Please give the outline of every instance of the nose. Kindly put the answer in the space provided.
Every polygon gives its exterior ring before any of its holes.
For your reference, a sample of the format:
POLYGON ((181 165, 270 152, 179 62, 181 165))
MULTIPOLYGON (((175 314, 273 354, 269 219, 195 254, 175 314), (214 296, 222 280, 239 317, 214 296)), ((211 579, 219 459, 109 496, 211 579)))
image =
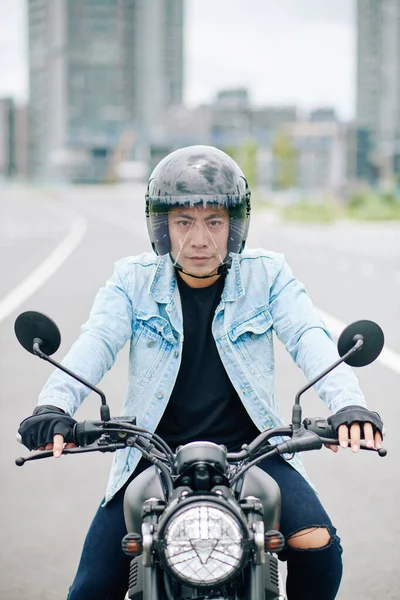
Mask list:
POLYGON ((189 244, 193 247, 201 248, 207 247, 210 241, 210 234, 204 222, 196 220, 193 224, 190 231, 189 240, 189 244))

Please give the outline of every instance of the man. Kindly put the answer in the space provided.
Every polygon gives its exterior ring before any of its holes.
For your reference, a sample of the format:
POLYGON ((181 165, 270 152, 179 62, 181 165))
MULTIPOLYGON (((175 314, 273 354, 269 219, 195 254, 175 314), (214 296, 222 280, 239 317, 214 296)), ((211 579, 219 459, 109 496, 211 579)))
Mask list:
MULTIPOLYGON (((232 159, 214 147, 196 146, 177 150, 162 160, 150 177, 146 197, 147 224, 154 252, 118 261, 113 276, 97 294, 89 319, 63 363, 95 385, 112 365, 119 350, 130 340, 129 381, 123 413, 136 416, 139 425, 159 434, 173 447, 194 440, 207 440, 227 445, 229 451, 237 450, 263 430, 283 424, 274 388, 273 329, 309 380, 337 359, 337 350, 321 320, 317 316, 303 286, 293 276, 282 255, 264 250, 244 250, 250 217, 250 191, 242 171, 232 159)), ((288 563, 287 593, 289 599, 328 600, 336 597, 342 571, 340 539, 307 478, 299 455, 289 462, 278 456, 259 464, 279 483, 282 499, 281 530, 288 544, 279 557, 288 563)), ((119 544, 125 532, 122 507, 123 493, 128 482, 147 466, 136 450, 128 449, 116 453, 106 495, 87 535, 78 571, 68 596, 69 600, 122 599, 127 588, 129 561, 122 553, 119 544)), ((53 448, 55 457, 61 455, 64 442, 72 444, 73 415, 89 390, 57 370, 41 392, 39 407, 19 427, 23 442, 30 448, 53 448)), ((365 401, 352 370, 343 364, 315 385, 320 396, 335 415, 333 423, 344 448, 350 442, 354 451, 358 451, 362 435, 368 446, 380 448, 382 424, 377 415, 365 409, 365 401)))

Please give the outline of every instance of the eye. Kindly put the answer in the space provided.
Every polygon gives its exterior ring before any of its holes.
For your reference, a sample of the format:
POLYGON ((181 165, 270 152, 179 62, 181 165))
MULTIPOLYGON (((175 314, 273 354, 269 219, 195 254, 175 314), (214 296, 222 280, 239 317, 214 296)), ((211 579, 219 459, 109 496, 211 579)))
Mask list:
POLYGON ((224 222, 220 220, 211 220, 213 221, 209 221, 209 226, 212 228, 218 228, 223 226, 224 222))

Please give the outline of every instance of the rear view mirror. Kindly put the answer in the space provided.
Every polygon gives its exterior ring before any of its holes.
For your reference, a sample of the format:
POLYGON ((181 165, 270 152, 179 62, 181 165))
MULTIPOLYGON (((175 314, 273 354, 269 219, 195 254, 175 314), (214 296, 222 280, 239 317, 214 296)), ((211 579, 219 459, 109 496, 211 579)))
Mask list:
POLYGON ((338 340, 338 351, 340 356, 344 356, 354 345, 358 339, 362 339, 363 343, 362 347, 354 354, 344 361, 349 365, 355 367, 365 366, 373 362, 380 354, 384 345, 384 335, 382 329, 375 322, 368 320, 361 320, 351 324, 344 329, 338 340))
POLYGON ((19 315, 15 322, 14 328, 17 339, 26 350, 34 354, 33 345, 34 341, 40 340, 40 350, 45 354, 49 356, 55 353, 59 347, 61 342, 61 334, 56 324, 52 319, 41 313, 33 311, 27 311, 19 315))

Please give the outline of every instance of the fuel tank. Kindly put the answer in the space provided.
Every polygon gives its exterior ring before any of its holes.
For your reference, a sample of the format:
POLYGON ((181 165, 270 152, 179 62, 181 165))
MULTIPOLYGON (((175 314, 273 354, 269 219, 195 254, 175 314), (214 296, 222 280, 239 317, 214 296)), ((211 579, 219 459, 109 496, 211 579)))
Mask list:
POLYGON ((260 500, 264 509, 264 517, 263 517, 265 532, 272 529, 279 530, 281 506, 281 499, 280 488, 274 479, 259 467, 253 466, 245 473, 239 486, 237 486, 236 491, 239 492, 239 499, 241 500, 249 496, 254 496, 260 500))
MULTIPOLYGON (((280 489, 274 479, 257 466, 253 466, 246 472, 236 488, 240 500, 250 496, 258 498, 262 503, 264 510, 263 518, 265 530, 279 529, 281 500, 280 489)), ((136 477, 127 487, 124 498, 124 515, 128 533, 135 532, 140 533, 142 521, 141 513, 144 502, 150 498, 155 498, 166 501, 165 495, 158 470, 155 466, 151 466, 136 477)))

